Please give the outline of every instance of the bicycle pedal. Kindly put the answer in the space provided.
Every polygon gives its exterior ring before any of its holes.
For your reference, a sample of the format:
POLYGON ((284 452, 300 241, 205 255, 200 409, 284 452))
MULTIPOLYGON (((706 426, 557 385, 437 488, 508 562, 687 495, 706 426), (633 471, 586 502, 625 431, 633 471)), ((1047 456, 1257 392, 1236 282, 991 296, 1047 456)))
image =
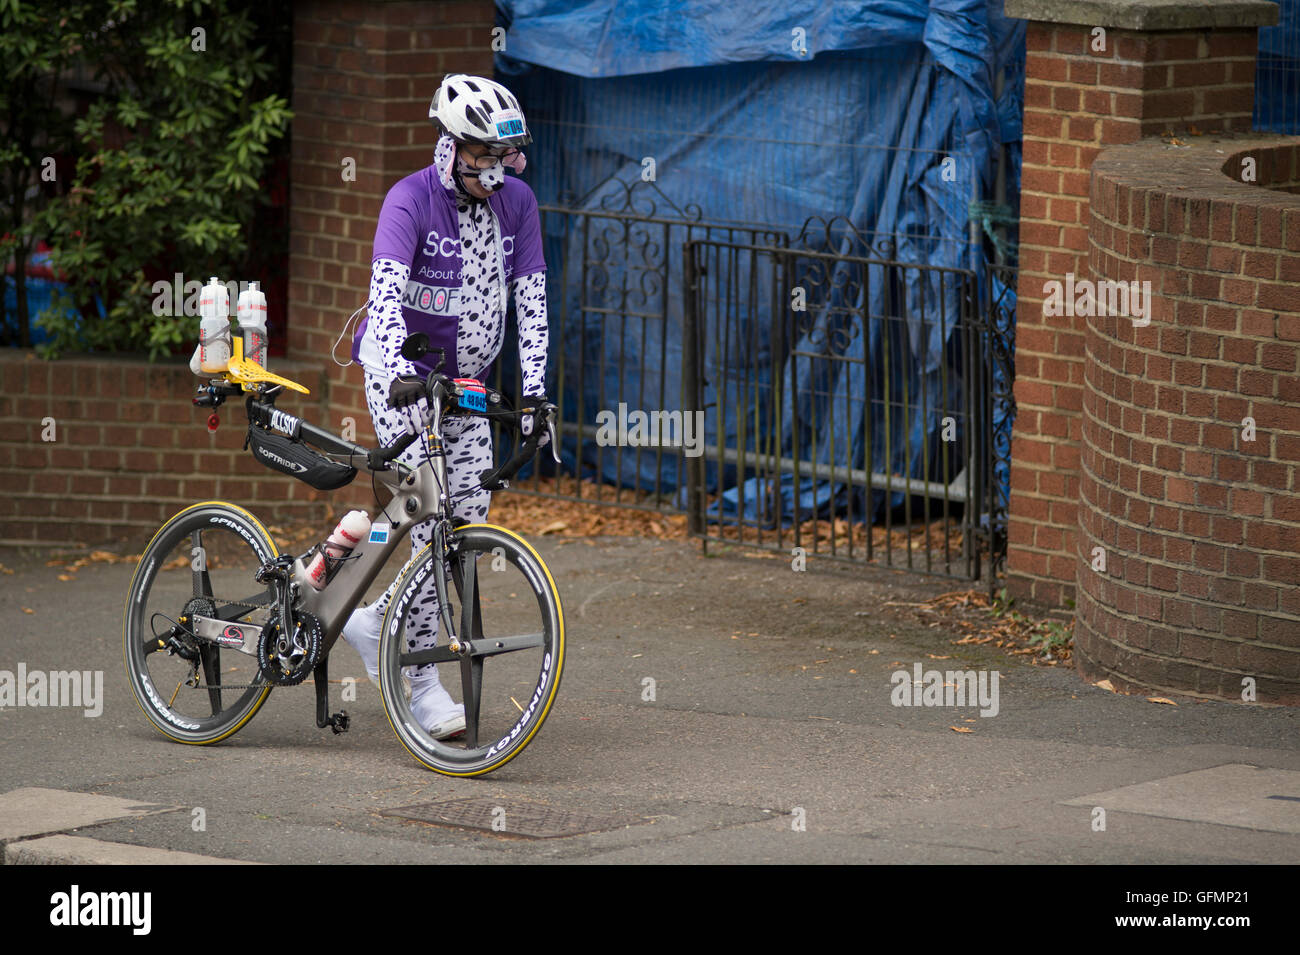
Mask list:
POLYGON ((336 736, 349 731, 350 725, 350 718, 345 710, 332 715, 329 718, 328 724, 336 736))

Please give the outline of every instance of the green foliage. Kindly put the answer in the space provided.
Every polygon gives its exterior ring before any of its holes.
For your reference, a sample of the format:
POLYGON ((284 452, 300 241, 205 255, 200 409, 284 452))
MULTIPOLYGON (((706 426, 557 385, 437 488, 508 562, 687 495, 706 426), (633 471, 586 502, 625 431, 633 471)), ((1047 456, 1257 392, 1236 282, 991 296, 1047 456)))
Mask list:
POLYGON ((1035 633, 1026 641, 1031 645, 1035 646, 1042 652, 1052 654, 1072 644, 1072 623, 1064 624, 1057 621, 1043 621, 1035 623, 1035 633))
MULTIPOLYGON (((1049 657, 1058 655, 1060 651, 1071 646, 1073 637, 1073 621, 1066 623, 1050 620, 1033 619, 1014 609, 1015 600, 1004 587, 994 597, 988 611, 994 617, 1007 620, 1026 634, 1025 641, 1041 654, 1049 657)), ((1073 601, 1067 599, 1067 604, 1073 610, 1073 601)))
POLYGON ((108 87, 74 125, 79 156, 71 190, 49 201, 29 227, 44 235, 54 249, 52 260, 69 282, 70 305, 88 307, 99 294, 107 315, 80 328, 67 316, 48 315, 40 322, 51 334, 47 357, 69 349, 147 350, 153 358, 195 338, 197 325, 193 316, 154 316, 147 267, 158 266, 195 278, 234 277, 247 249, 249 226, 262 196, 257 183, 266 167, 269 144, 285 135, 291 115, 266 48, 258 45, 255 7, 232 0, 135 0, 81 4, 0 0, 0 22, 6 45, 23 51, 17 71, 55 69, 53 50, 76 48, 86 68, 108 87), (54 35, 45 39, 21 39, 41 30, 54 35))
POLYGON ((40 175, 44 158, 67 149, 74 137, 71 117, 56 107, 58 88, 56 78, 78 58, 86 23, 94 19, 90 4, 27 3, 16 0, 0 0, 0 221, 0 264, 14 263, 20 302, 19 316, 0 315, 0 344, 29 344, 29 323, 22 307, 23 271, 40 232, 35 218, 52 188, 40 175))

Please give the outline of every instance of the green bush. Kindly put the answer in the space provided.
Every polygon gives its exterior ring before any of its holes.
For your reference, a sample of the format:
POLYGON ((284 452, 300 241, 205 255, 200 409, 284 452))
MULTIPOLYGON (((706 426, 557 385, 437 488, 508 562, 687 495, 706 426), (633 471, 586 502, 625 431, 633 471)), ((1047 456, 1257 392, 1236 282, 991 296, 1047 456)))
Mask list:
POLYGON ((197 321, 181 314, 155 316, 148 267, 184 272, 188 278, 247 278, 234 273, 243 266, 256 206, 266 201, 259 188, 272 141, 284 138, 291 115, 283 95, 286 37, 270 54, 263 45, 265 17, 254 4, 212 0, 123 0, 107 3, 26 2, 0 0, 0 59, 17 64, 10 72, 48 73, 52 61, 47 49, 77 51, 87 72, 102 80, 108 88, 75 123, 76 173, 68 193, 50 199, 26 227, 51 243, 53 263, 70 284, 63 304, 83 309, 100 296, 107 314, 82 324, 68 315, 49 314, 40 322, 50 333, 46 356, 73 349, 147 351, 154 358, 196 339, 197 321))

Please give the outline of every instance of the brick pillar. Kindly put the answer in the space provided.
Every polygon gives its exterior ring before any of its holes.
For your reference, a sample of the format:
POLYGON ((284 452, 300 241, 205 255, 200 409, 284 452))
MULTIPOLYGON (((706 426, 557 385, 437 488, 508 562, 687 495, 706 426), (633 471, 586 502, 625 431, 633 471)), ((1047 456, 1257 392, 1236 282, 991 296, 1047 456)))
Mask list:
POLYGON ((1214 131, 1248 131, 1253 107, 1257 27, 1277 23, 1277 6, 1262 0, 1217 0, 1214 4, 1160 0, 1006 0, 1006 15, 1028 20, 1025 89, 1015 396, 1018 407, 1012 449, 1008 574, 1010 589, 1019 596, 1052 606, 1074 597, 1086 318, 1042 315, 1046 282, 1090 278, 1088 229, 1090 169, 1101 148, 1168 132, 1192 135, 1214 131))
POLYGON ((368 298, 371 252, 376 223, 385 193, 396 181, 430 164, 435 141, 427 113, 434 90, 445 72, 493 75, 492 34, 496 11, 492 0, 449 2, 367 2, 360 0, 296 0, 294 7, 294 60, 290 238, 289 358, 325 364, 332 426, 339 429, 343 416, 355 417, 359 443, 372 442, 373 432, 362 392, 362 371, 356 366, 340 369, 329 360, 330 349, 348 318, 368 298), (348 159, 355 164, 354 178, 344 179, 348 159))

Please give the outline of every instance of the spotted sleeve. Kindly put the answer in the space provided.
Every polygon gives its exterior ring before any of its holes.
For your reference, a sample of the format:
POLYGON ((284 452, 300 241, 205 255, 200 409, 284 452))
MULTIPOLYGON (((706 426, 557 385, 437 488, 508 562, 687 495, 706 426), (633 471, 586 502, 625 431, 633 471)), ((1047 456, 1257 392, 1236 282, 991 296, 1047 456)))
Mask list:
POLYGON ((546 293, 546 273, 542 271, 522 276, 512 282, 519 336, 519 352, 523 378, 523 396, 539 396, 545 394, 545 377, 548 347, 548 327, 546 293))
POLYGON ((386 377, 416 374, 415 366, 401 355, 400 350, 407 335, 406 325, 402 312, 401 297, 410 276, 410 266, 381 256, 373 261, 367 327, 367 335, 372 336, 386 377))

